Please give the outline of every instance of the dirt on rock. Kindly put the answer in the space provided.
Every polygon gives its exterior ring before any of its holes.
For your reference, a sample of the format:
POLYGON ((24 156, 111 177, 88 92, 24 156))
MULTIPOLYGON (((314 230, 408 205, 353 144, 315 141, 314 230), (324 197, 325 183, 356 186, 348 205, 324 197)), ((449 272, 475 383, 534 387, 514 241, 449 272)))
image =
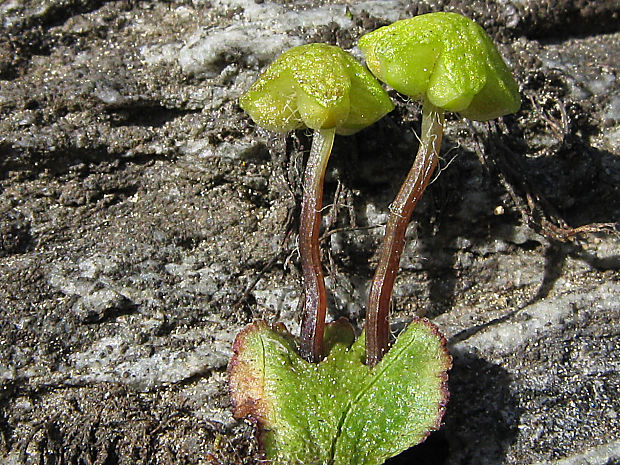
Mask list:
MULTIPOLYGON (((520 112, 489 124, 471 123, 448 114, 440 170, 414 214, 394 293, 393 320, 396 331, 418 314, 430 318, 446 334, 455 363, 450 378, 451 399, 442 430, 387 463, 477 464, 584 463, 620 463, 620 278, 620 112, 618 4, 613 1, 335 1, 174 1, 14 0, 0 4, 0 426, 0 462, 10 464, 260 464, 251 425, 233 420, 226 385, 226 368, 235 334, 255 318, 284 322, 293 332, 298 330, 301 289, 296 229, 303 168, 310 144, 308 133, 276 135, 257 128, 238 106, 237 98, 285 47, 318 40, 351 49, 362 34, 400 18, 433 11, 457 11, 476 19, 495 39, 520 83, 523 102, 520 112)), ((322 249, 329 290, 329 318, 348 317, 360 331, 364 321, 365 301, 389 207, 416 150, 421 108, 390 90, 397 109, 367 130, 336 141, 326 180, 322 249)))

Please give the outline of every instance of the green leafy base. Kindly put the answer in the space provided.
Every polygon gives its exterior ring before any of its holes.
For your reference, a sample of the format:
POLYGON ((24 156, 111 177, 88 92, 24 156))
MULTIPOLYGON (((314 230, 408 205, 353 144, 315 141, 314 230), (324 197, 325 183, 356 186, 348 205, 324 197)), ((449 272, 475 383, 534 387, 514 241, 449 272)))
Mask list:
POLYGON ((325 333, 326 358, 319 364, 308 363, 298 355, 295 340, 281 323, 272 328, 263 321, 254 322, 239 333, 234 344, 234 355, 229 365, 230 389, 236 418, 248 418, 257 423, 261 447, 270 463, 278 465, 380 465, 387 459, 423 441, 431 431, 439 427, 448 397, 447 372, 451 365, 451 358, 446 349, 446 341, 434 325, 424 319, 414 320, 400 336, 381 362, 371 369, 364 364, 364 336, 355 341, 353 328, 346 319, 341 319, 327 326, 325 333))

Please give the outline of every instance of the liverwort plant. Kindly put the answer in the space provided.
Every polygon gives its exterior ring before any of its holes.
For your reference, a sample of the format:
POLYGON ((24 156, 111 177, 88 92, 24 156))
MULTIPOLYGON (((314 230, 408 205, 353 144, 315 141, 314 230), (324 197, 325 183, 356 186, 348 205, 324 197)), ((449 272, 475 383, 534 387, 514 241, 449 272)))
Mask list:
POLYGON ((240 105, 260 125, 277 133, 302 128, 314 129, 313 141, 304 177, 299 234, 299 246, 305 294, 305 302, 301 333, 301 354, 307 361, 317 362, 323 358, 323 340, 327 299, 320 258, 319 237, 322 203, 323 181, 335 134, 350 135, 375 122, 393 109, 393 105, 386 93, 374 77, 350 55, 338 47, 324 44, 314 43, 293 48, 282 54, 263 74, 240 99, 240 105))
POLYGON ((256 423, 260 447, 266 462, 277 465, 380 465, 387 459, 424 440, 431 431, 439 428, 448 397, 447 372, 452 364, 445 340, 434 325, 424 319, 415 319, 399 337, 389 353, 375 366, 366 365, 364 335, 356 340, 351 324, 344 317, 325 326, 326 299, 318 245, 322 188, 325 169, 335 133, 350 134, 376 121, 393 108, 388 96, 370 72, 339 48, 321 44, 312 44, 291 49, 278 58, 240 100, 240 104, 258 124, 275 131, 283 131, 306 127, 314 130, 313 143, 305 175, 300 228, 300 250, 306 295, 304 316, 300 340, 293 337, 281 323, 269 327, 262 319, 244 328, 236 337, 228 372, 235 418, 247 418, 256 423))
POLYGON ((326 326, 325 335, 326 358, 319 364, 309 363, 297 355, 295 339, 280 324, 271 329, 261 320, 245 328, 237 337, 233 348, 234 354, 229 366, 230 385, 235 418, 248 418, 257 423, 259 444, 269 464, 280 465, 380 465, 387 459, 423 441, 431 431, 439 428, 447 400, 447 371, 452 364, 446 348, 446 342, 435 326, 425 320, 414 320, 400 336, 383 360, 373 368, 364 364, 364 336, 354 341, 354 332, 350 322, 342 318, 326 326))
POLYGON ((490 38, 482 28, 472 20, 456 13, 431 13, 399 21, 364 35, 358 43, 365 56, 368 67, 378 78, 399 92, 422 102, 422 123, 420 145, 414 163, 392 205, 380 254, 378 266, 371 285, 366 319, 366 361, 371 366, 377 364, 389 349, 389 307, 395 279, 404 245, 404 237, 412 212, 428 184, 437 165, 442 136, 445 111, 452 111, 472 120, 484 121, 517 111, 521 105, 518 87, 510 71, 490 38))

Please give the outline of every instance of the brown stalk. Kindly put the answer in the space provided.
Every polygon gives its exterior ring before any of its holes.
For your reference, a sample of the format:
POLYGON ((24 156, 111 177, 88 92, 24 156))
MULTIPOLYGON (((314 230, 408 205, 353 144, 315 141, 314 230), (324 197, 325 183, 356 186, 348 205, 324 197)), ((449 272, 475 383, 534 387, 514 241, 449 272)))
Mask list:
POLYGON ((303 358, 311 362, 319 362, 323 356, 323 341, 327 301, 323 274, 321 263, 319 241, 321 218, 323 184, 326 168, 332 148, 335 133, 335 129, 315 130, 311 149, 304 176, 304 180, 299 233, 299 245, 305 296, 304 309, 301 327, 300 351, 303 358))
POLYGON ((388 350, 390 337, 389 310, 394 283, 404 246, 406 230, 415 207, 425 190, 437 165, 443 130, 444 112, 425 99, 423 106, 423 113, 420 145, 414 163, 390 208, 390 212, 380 253, 378 266, 371 284, 366 323, 366 364, 374 367, 383 357, 388 350))

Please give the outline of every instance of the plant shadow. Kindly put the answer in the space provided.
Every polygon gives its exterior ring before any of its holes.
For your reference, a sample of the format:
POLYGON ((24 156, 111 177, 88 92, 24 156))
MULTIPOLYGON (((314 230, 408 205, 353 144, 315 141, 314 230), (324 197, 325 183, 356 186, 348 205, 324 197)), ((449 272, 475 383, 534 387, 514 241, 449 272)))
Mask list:
POLYGON ((504 463, 508 448, 515 442, 518 431, 518 424, 521 413, 517 400, 510 390, 510 376, 504 368, 468 353, 460 354, 453 354, 454 359, 449 381, 450 397, 442 428, 430 435, 425 442, 409 449, 387 461, 384 465, 426 465, 464 464, 471 465, 493 463, 504 463))

